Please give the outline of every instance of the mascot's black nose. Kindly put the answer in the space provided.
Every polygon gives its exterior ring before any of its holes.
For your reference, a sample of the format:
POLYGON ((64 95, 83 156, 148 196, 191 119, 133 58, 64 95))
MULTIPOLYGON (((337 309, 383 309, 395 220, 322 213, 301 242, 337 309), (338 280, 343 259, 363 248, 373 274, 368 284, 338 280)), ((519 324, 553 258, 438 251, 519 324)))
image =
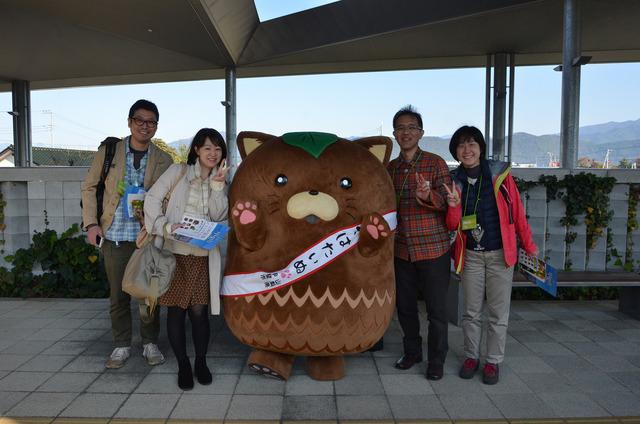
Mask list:
POLYGON ((318 195, 319 192, 316 190, 310 190, 309 193, 311 195, 318 195))

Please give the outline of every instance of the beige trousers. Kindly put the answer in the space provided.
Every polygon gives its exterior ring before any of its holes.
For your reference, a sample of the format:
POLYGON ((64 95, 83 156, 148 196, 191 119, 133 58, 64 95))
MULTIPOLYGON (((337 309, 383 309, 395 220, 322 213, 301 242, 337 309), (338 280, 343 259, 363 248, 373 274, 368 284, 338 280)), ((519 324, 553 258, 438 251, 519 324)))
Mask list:
POLYGON ((498 364, 503 361, 505 348, 510 306, 510 301, 514 268, 505 266, 503 249, 492 251, 474 251, 466 249, 465 260, 461 276, 464 296, 464 310, 462 318, 462 325, 464 337, 464 350, 466 357, 476 359, 480 358, 480 345, 482 333, 482 316, 486 297, 486 305, 488 321, 486 338, 487 350, 487 362, 498 364))

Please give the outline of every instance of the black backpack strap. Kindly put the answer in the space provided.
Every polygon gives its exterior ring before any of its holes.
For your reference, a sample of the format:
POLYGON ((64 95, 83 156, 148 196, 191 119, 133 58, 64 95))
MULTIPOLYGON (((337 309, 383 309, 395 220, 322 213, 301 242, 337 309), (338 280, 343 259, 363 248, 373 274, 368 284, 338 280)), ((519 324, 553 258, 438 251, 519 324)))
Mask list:
POLYGON ((117 143, 121 141, 121 139, 116 137, 108 137, 103 141, 102 140, 101 145, 105 145, 105 158, 103 164, 101 176, 99 184, 104 184, 115 155, 115 152, 117 143))

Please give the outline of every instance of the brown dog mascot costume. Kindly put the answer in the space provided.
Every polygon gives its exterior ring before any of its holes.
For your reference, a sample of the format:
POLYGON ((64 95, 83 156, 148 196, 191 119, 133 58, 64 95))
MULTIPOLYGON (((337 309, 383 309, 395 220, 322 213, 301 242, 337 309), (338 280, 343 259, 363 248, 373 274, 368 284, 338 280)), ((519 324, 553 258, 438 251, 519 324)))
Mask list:
POLYGON ((385 168, 392 149, 391 140, 385 137, 371 137, 351 142, 328 133, 289 133, 280 137, 254 132, 241 132, 238 137, 238 146, 243 160, 230 187, 230 233, 225 274, 222 290, 225 319, 234 335, 242 342, 254 348, 248 359, 249 367, 262 374, 286 380, 289 376, 296 356, 306 356, 308 376, 318 380, 335 380, 344 377, 344 354, 363 352, 383 336, 392 316, 395 302, 393 262, 393 232, 396 226, 394 189, 385 168))

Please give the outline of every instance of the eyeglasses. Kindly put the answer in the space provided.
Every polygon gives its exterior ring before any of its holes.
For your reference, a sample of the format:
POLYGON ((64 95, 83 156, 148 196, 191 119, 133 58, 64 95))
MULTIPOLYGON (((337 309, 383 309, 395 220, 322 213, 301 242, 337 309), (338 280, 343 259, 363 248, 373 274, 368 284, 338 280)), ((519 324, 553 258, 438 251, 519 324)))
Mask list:
POLYGON ((403 131, 414 132, 420 131, 423 129, 419 127, 414 125, 403 126, 405 125, 400 125, 394 128, 394 131, 399 132, 405 132, 403 131))
POLYGON ((156 128, 158 123, 158 121, 150 120, 144 120, 137 117, 132 117, 133 122, 138 126, 141 127, 145 124, 150 128, 156 128))

